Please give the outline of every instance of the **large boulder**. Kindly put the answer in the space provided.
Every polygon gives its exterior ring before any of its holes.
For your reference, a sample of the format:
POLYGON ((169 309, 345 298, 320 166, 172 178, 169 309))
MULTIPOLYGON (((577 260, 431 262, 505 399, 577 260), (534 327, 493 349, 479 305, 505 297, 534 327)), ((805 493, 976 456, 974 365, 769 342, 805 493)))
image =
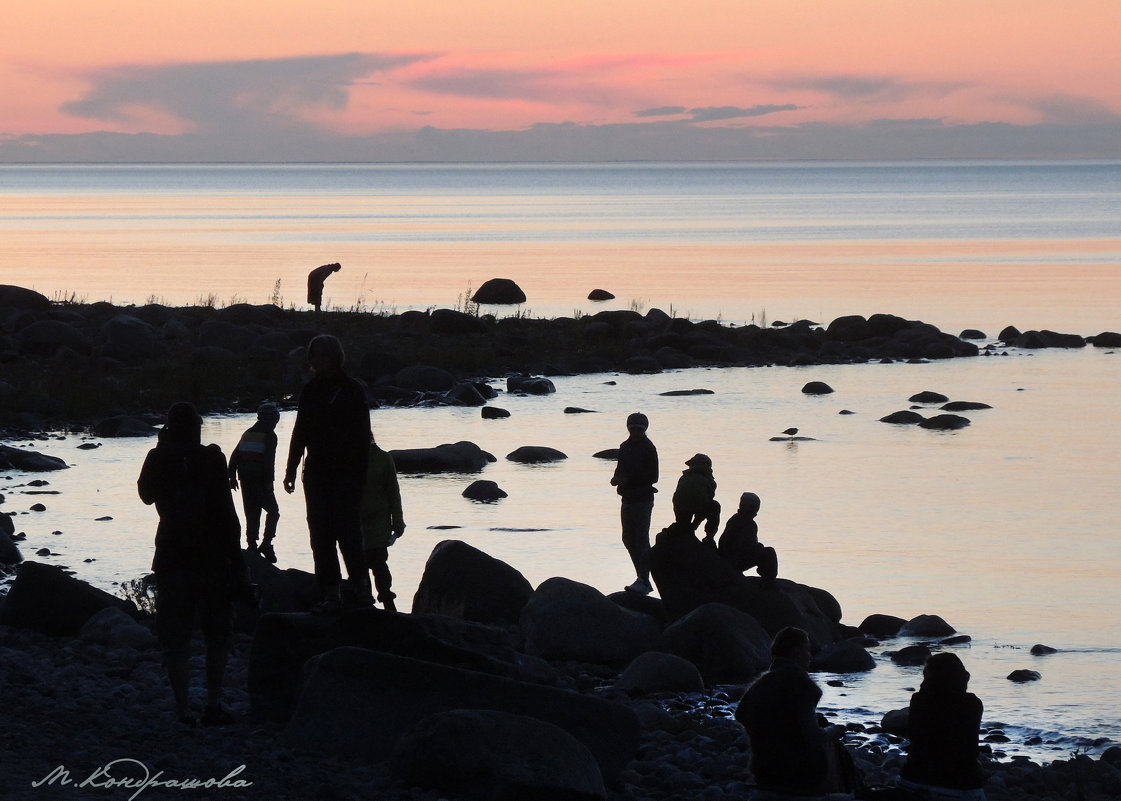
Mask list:
POLYGON ((0 308, 11 308, 35 311, 42 311, 50 308, 51 303, 47 297, 36 291, 13 285, 0 285, 0 308))
POLYGON ((568 458, 566 454, 556 449, 546 446, 522 446, 506 455, 507 460, 519 463, 528 464, 550 463, 564 460, 568 458))
POLYGON ((839 623, 840 607, 832 596, 785 579, 769 583, 759 578, 745 576, 737 571, 730 562, 713 549, 701 543, 688 528, 673 524, 657 535, 650 554, 651 574, 663 601, 668 619, 673 621, 708 603, 722 603, 751 615, 772 636, 783 627, 792 625, 807 630, 816 649, 843 638, 839 623))
POLYGON ((607 797, 597 761, 581 742, 558 726, 528 716, 493 710, 463 709, 437 713, 422 720, 399 741, 392 756, 391 767, 392 773, 407 784, 480 799, 549 799, 553 801, 594 801, 607 797))
POLYGON ((878 613, 874 613, 867 616, 858 627, 861 632, 872 637, 881 638, 891 638, 897 636, 907 621, 900 617, 878 613))
POLYGON ((29 472, 47 472, 64 469, 69 467, 61 458, 0 444, 0 470, 7 470, 11 469, 29 472))
POLYGON ((448 615, 466 620, 491 624, 516 624, 523 610, 533 593, 533 588, 529 581, 513 567, 461 541, 446 540, 437 544, 427 560, 412 606, 413 613, 431 613, 448 615))
POLYGON ((412 365, 397 371, 392 380, 392 384, 405 389, 426 392, 444 392, 453 388, 457 382, 455 378, 449 371, 427 365, 412 365))
POLYGON ((620 607, 594 588, 565 578, 555 577, 544 581, 532 595, 522 611, 520 621, 525 653, 554 661, 572 661, 621 666, 627 664, 639 654, 650 649, 662 630, 657 619, 620 607))
POLYGON ((581 742, 595 758, 605 785, 613 786, 621 770, 634 758, 639 742, 639 722, 634 712, 622 704, 569 691, 372 651, 360 648, 336 648, 313 659, 307 667, 308 676, 295 711, 284 733, 289 744, 302 750, 365 763, 382 762, 395 748, 403 736, 430 715, 458 709, 491 710, 527 716, 560 727, 581 742))
POLYGON ((549 378, 519 375, 507 377, 507 393, 520 393, 532 395, 541 395, 552 394, 556 392, 555 386, 549 378))
POLYGON ((483 283, 471 298, 472 302, 479 304, 492 305, 511 305, 525 303, 527 298, 524 292, 512 279, 500 278, 493 278, 483 283))
POLYGON ((433 310, 430 315, 430 329, 433 334, 452 336, 479 333, 486 333, 488 329, 486 323, 478 317, 459 311, 441 308, 433 310))
POLYGON ((121 314, 109 320, 102 328, 101 333, 105 340, 102 350, 104 356, 129 364, 137 364, 155 358, 160 352, 159 336, 153 326, 131 315, 121 314))
POLYGON ((635 696, 662 693, 699 693, 704 691, 705 682, 697 666, 687 659, 672 653, 657 651, 649 651, 638 656, 631 662, 613 684, 613 690, 635 696))
POLYGON ((38 320, 21 329, 15 337, 23 353, 34 356, 51 356, 65 348, 84 356, 91 355, 93 348, 91 340, 82 330, 75 326, 59 320, 38 320))
POLYGON ((91 428, 92 433, 99 437, 105 438, 128 437, 145 437, 157 435, 158 429, 146 421, 139 418, 126 415, 116 415, 101 420, 95 423, 91 428))
POLYGON ((866 649, 859 638, 851 638, 824 647, 814 655, 811 670, 838 673, 850 673, 865 672, 875 668, 875 659, 866 649))
POLYGON ((394 614, 375 609, 351 610, 338 618, 302 613, 267 614, 261 617, 255 633, 249 659, 248 687, 253 715, 259 719, 283 723, 291 716, 304 683, 306 662, 314 656, 344 646, 364 648, 464 669, 504 676, 544 678, 539 665, 528 665, 529 660, 515 653, 509 631, 442 616, 394 614))
POLYGON ((0 565, 13 566, 23 561, 23 557, 17 545, 11 538, 11 534, 14 529, 10 515, 0 513, 0 565))
POLYGON ((148 627, 138 622, 131 616, 114 605, 98 611, 89 618, 81 628, 79 635, 84 642, 99 644, 108 648, 129 647, 139 650, 154 647, 158 644, 157 638, 148 627))
POLYGON ((495 457, 479 448, 477 444, 467 441, 462 441, 450 444, 442 444, 432 448, 398 449, 390 452, 399 473, 471 473, 480 471, 489 463, 496 461, 495 457))
POLYGON ((931 638, 945 637, 955 634, 956 630, 938 615, 928 614, 921 614, 907 621, 898 631, 898 636, 903 636, 931 638))
POLYGON ((213 319, 203 322, 199 327, 199 345, 203 347, 215 347, 234 352, 243 352, 249 349, 259 337, 258 332, 249 326, 241 325, 222 319, 213 319))
POLYGON ((134 603, 117 597, 70 576, 62 568, 28 560, 19 566, 16 581, 10 586, 5 603, 0 608, 0 623, 20 628, 26 628, 57 636, 76 636, 91 617, 101 610, 114 607, 134 618, 139 615, 134 603))
POLYGON ((689 661, 697 667, 706 685, 747 683, 766 670, 771 661, 770 648, 772 637, 751 615, 721 603, 709 603, 697 608, 668 627, 654 645, 657 650, 673 654, 689 661))

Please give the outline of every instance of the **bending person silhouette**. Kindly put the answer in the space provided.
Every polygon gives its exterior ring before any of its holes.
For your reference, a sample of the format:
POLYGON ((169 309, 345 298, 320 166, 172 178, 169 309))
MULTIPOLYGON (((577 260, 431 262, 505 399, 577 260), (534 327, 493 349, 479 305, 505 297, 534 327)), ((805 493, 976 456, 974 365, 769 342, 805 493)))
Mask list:
POLYGON ((309 272, 307 283, 308 289, 307 302, 313 306, 316 312, 320 312, 324 285, 327 278, 332 274, 341 270, 341 263, 331 263, 315 268, 309 272))

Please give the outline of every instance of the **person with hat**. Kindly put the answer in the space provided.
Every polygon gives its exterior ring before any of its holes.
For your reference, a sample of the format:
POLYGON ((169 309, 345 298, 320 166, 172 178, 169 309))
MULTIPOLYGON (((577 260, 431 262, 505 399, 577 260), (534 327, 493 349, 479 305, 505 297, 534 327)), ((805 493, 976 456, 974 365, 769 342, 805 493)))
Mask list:
POLYGON ((636 573, 636 580, 625 589, 642 594, 651 593, 649 558, 650 544, 649 531, 659 472, 657 449, 646 434, 649 424, 647 416, 637 411, 627 417, 628 439, 620 444, 616 468, 610 483, 615 487, 621 499, 621 516, 622 541, 630 557, 636 573))
POLYGON ((273 545, 279 518, 279 509, 274 490, 274 474, 275 457, 278 441, 274 430, 280 418, 279 410, 275 403, 265 402, 258 407, 256 422, 244 432, 230 456, 228 470, 230 488, 239 490, 239 478, 246 523, 245 531, 248 548, 257 552, 272 564, 278 562, 273 545), (258 548, 258 537, 262 510, 266 515, 262 542, 258 548))
POLYGON ((714 536, 719 526, 721 506, 715 499, 716 483, 714 478, 711 457, 702 453, 698 453, 685 462, 687 467, 680 477, 672 498, 672 505, 676 522, 688 526, 694 533, 702 522, 704 522, 705 537, 702 541, 715 547, 714 536))

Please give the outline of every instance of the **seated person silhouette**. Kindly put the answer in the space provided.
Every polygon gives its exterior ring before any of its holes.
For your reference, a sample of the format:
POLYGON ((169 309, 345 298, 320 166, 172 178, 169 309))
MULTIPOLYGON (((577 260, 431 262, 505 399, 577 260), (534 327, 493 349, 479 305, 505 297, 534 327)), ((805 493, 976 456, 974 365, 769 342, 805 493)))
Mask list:
POLYGON ((840 726, 822 726, 815 708, 823 693, 807 673, 811 658, 810 641, 806 632, 796 627, 786 627, 778 632, 772 642, 772 665, 750 685, 737 706, 735 717, 745 727, 750 743, 750 766, 758 789, 779 795, 796 796, 818 796, 830 793, 850 792, 855 784, 855 772, 851 760, 840 741, 845 729, 840 726))
POLYGON ((984 801, 984 777, 979 761, 979 729, 984 707, 979 698, 966 690, 970 676, 958 656, 951 653, 936 653, 926 660, 920 690, 912 695, 909 708, 909 734, 910 742, 907 761, 901 773, 900 788, 907 792, 907 798, 953 801, 984 801))
POLYGON ((672 499, 672 505, 676 523, 688 525, 694 533, 703 521, 705 536, 702 541, 711 546, 715 546, 714 536, 719 527, 720 505, 715 499, 716 483, 714 478, 711 458, 705 454, 698 453, 685 462, 687 467, 679 478, 672 499))
POLYGON ((755 567, 759 575, 768 583, 773 582, 777 576, 778 564, 775 549, 759 542, 756 518, 761 504, 759 496, 750 492, 746 492, 741 495, 738 509, 727 521, 718 543, 718 551, 741 573, 755 567))

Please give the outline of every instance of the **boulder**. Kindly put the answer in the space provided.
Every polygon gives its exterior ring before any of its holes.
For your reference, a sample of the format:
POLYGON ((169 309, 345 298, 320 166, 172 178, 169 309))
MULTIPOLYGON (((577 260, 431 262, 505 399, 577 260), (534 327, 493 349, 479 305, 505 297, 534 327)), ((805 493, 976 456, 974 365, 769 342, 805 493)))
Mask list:
POLYGON ((392 383, 396 386, 409 390, 427 392, 444 392, 453 388, 457 382, 455 378, 449 371, 426 365, 413 365, 401 369, 393 376, 392 383))
POLYGON ((1022 335, 1018 328, 1010 325, 1001 330, 1001 331, 998 335, 998 339, 1007 344, 1012 342, 1022 335))
POLYGON ((616 296, 612 293, 603 289, 593 289, 587 297, 588 300, 600 302, 615 299, 616 296))
POLYGON ((875 659, 866 649, 859 638, 850 638, 837 643, 827 645, 815 654, 811 666, 811 670, 835 673, 851 673, 866 672, 875 668, 875 659))
POLYGON ((902 618, 890 615, 875 613, 866 617, 858 627, 861 632, 870 636, 878 638, 889 638, 897 636, 907 621, 902 618))
POLYGON ((746 576, 736 570, 731 563, 712 548, 701 543, 688 528, 672 524, 657 535, 650 554, 651 574, 664 604, 667 620, 674 621, 706 603, 722 603, 755 617, 771 637, 788 624, 808 631, 815 649, 842 639, 839 624, 832 618, 839 615, 839 606, 830 595, 829 610, 824 612, 808 589, 794 582, 782 579, 769 583, 760 578, 746 576))
POLYGON ((903 666, 923 666, 932 653, 926 645, 911 645, 903 648, 898 651, 891 654, 891 659, 893 663, 903 666))
POLYGON ((524 292, 512 279, 500 278, 486 280, 471 297, 472 302, 482 305, 514 305, 526 302, 527 298, 524 292))
POLYGON ((158 642, 156 636, 146 626, 142 625, 119 608, 110 606, 95 613, 81 626, 79 636, 83 641, 102 645, 111 648, 124 646, 140 650, 157 646, 158 642))
POLYGON ((900 737, 905 737, 909 736, 909 708, 903 708, 889 711, 881 718, 881 728, 889 734, 900 737))
POLYGON ((105 340, 101 353, 105 356, 132 365, 138 364, 157 357, 161 351, 158 334, 153 326, 131 315, 119 314, 108 321, 102 328, 101 333, 105 340))
POLYGON ((632 696, 638 696, 662 693, 699 693, 704 691, 705 682, 697 666, 687 659, 672 653, 650 651, 639 655, 633 660, 616 680, 613 687, 616 691, 632 696))
POLYGON ((947 431, 958 430, 968 426, 972 423, 968 418, 958 415, 946 413, 932 416, 918 423, 919 427, 926 429, 947 431))
POLYGON ((973 411, 977 410, 992 409, 991 405, 982 402, 964 401, 952 401, 939 407, 943 411, 950 412, 973 411))
POLYGON ((357 647, 466 670, 518 678, 528 674, 535 680, 553 681, 555 677, 515 652, 510 634, 507 630, 468 622, 440 615, 398 614, 367 608, 346 611, 343 615, 331 617, 302 613, 271 613, 262 616, 254 634, 248 668, 248 688, 253 716, 257 719, 283 723, 292 715, 305 680, 305 664, 313 657, 339 647, 357 647))
POLYGON ((248 350, 255 342, 259 336, 256 330, 249 326, 236 324, 222 319, 214 319, 203 322, 199 327, 199 334, 198 343, 200 347, 214 347, 238 353, 248 350))
POLYGON ((966 340, 982 340, 987 338, 984 332, 976 329, 965 329, 959 334, 959 338, 966 340))
POLYGON ((461 441, 453 444, 444 444, 431 448, 404 449, 394 450, 390 452, 399 473, 468 473, 477 472, 496 459, 471 442, 461 441))
POLYGON ((496 407, 484 406, 481 410, 481 418, 487 420, 510 418, 511 414, 507 409, 496 407))
POLYGON ((491 502, 508 497, 508 493, 501 489, 496 482, 488 480, 475 480, 462 492, 462 496, 471 500, 482 502, 491 502))
POLYGON ((508 376, 507 381, 507 392, 534 395, 541 395, 552 394, 556 392, 555 385, 549 379, 542 377, 520 376, 508 376))
POLYGON ((391 762, 391 770, 396 777, 408 784, 477 799, 510 799, 538 798, 559 801, 592 801, 607 797, 598 765, 589 750, 574 737, 559 727, 527 716, 492 710, 463 709, 437 713, 420 721, 396 744, 391 762))
POLYGON ((880 418, 880 422, 903 425, 914 425, 923 422, 926 418, 916 412, 908 410, 902 410, 893 413, 882 418, 880 418))
POLYGON ((448 336, 458 336, 470 334, 485 334, 488 330, 486 323, 477 316, 454 310, 441 308, 433 310, 430 315, 430 329, 433 334, 448 336))
POLYGON ((1029 650, 1032 655, 1040 656, 1053 654, 1058 652, 1058 649, 1041 644, 1036 644, 1029 650))
POLYGON ((43 311, 50 308, 51 302, 47 297, 36 291, 13 285, 0 285, 0 308, 10 308, 34 311, 43 311))
POLYGON ((1079 335, 1073 334, 1067 334, 1046 330, 1039 331, 1032 330, 1023 333, 1016 337, 1010 344, 1016 347, 1028 349, 1057 348, 1075 349, 1085 347, 1087 341, 1079 335))
POLYGON ((567 455, 556 449, 545 446, 521 446, 505 456, 510 461, 527 464, 549 463, 568 459, 567 455))
POLYGON ((158 428, 143 420, 135 417, 124 415, 119 415, 106 418, 97 422, 91 427, 91 431, 94 435, 104 438, 127 437, 142 437, 157 436, 158 428))
POLYGON ((922 637, 927 638, 938 638, 954 635, 957 631, 938 615, 922 614, 909 620, 899 629, 898 636, 922 637))
POLYGON ((1007 680, 1018 683, 1024 683, 1034 681, 1038 681, 1042 679, 1042 675, 1037 671, 1026 669, 1019 669, 1013 671, 1007 676, 1007 680))
POLYGON ((574 661, 616 666, 626 665, 639 654, 649 649, 662 631, 658 621, 646 615, 623 608, 613 603, 595 588, 562 577, 554 577, 543 582, 531 596, 522 611, 519 620, 525 653, 552 661, 574 661))
POLYGON ((0 514, 0 565, 12 566, 23 562, 23 557, 18 546, 11 538, 14 528, 11 518, 8 514, 0 514))
POLYGON ((569 691, 352 647, 343 647, 321 654, 308 664, 308 676, 294 713, 285 731, 285 739, 294 748, 369 764, 383 761, 409 731, 430 715, 460 709, 489 710, 527 716, 562 728, 585 746, 595 759, 605 786, 612 786, 638 750, 640 728, 636 714, 622 704, 569 691))
POLYGON ((934 404, 939 404, 948 402, 949 398, 943 394, 933 391, 925 391, 912 395, 908 400, 913 403, 934 404))
POLYGON ((830 394, 835 391, 826 383, 819 381, 812 381, 805 384, 801 390, 803 394, 818 395, 830 394))
POLYGON ((476 383, 467 381, 458 382, 449 390, 445 394, 446 398, 458 405, 473 407, 483 407, 488 399, 480 392, 479 387, 476 383))
POLYGON ((70 576, 61 567, 30 561, 19 565, 16 579, 9 589, 5 602, 0 609, 0 623, 20 628, 32 629, 54 636, 77 636, 85 623, 96 613, 107 608, 116 608, 134 618, 139 614, 134 604, 70 576))
POLYGON ((23 353, 33 356, 52 356, 65 348, 83 356, 91 355, 93 348, 91 340, 84 332, 75 326, 59 320, 38 320, 21 329, 15 337, 23 353))
POLYGON ((850 315, 838 318, 832 321, 826 329, 826 337, 831 340, 845 342, 852 342, 870 338, 873 334, 867 319, 860 315, 850 315))
POLYGON ((1116 332, 1106 331, 1088 339, 1094 347, 1105 348, 1116 348, 1121 347, 1121 333, 1116 332))
POLYGON ((0 470, 17 470, 29 472, 47 472, 65 469, 69 467, 61 458, 19 448, 15 448, 0 444, 0 470))
POLYGON ((412 605, 413 613, 435 613, 486 624, 516 624, 533 593, 533 586, 515 568, 462 541, 446 540, 437 544, 427 560, 412 605))
POLYGON ((767 669, 771 661, 770 650, 772 637, 751 615, 721 603, 709 603, 697 608, 668 626, 654 645, 656 650, 673 654, 689 661, 698 669, 706 685, 748 683, 767 669))

